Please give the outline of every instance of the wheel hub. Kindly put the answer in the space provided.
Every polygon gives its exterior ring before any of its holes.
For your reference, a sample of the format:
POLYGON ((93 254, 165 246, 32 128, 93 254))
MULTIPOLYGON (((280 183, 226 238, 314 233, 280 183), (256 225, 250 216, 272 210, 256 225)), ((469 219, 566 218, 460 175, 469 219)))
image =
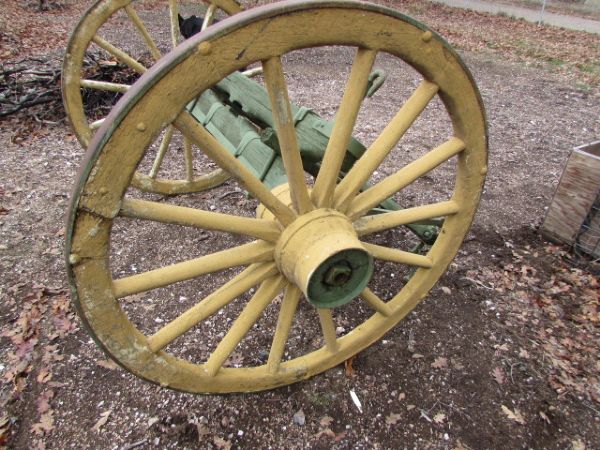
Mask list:
MULTIPOLYGON (((275 249, 275 260, 280 270, 288 279, 299 287, 311 303, 320 308, 331 308, 347 304, 365 288, 373 273, 373 258, 360 242, 350 221, 345 215, 330 209, 317 209, 299 217, 282 232, 275 249)), ((285 203, 291 204, 287 185, 277 187, 272 192, 285 203)), ((264 218, 272 215, 261 206, 258 211, 258 216, 264 218)))

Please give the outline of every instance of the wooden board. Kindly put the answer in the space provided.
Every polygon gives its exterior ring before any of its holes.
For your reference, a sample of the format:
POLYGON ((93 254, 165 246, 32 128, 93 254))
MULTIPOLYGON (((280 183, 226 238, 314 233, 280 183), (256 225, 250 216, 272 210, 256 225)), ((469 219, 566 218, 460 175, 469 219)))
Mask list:
POLYGON ((593 252, 595 256, 599 256, 600 248, 594 240, 599 239, 598 232, 600 218, 598 213, 594 218, 592 213, 598 208, 594 205, 600 193, 600 140, 588 145, 577 147, 571 153, 555 194, 546 216, 542 229, 543 234, 550 239, 570 244, 574 243, 576 238, 593 252), (582 229, 584 222, 586 226, 582 229))

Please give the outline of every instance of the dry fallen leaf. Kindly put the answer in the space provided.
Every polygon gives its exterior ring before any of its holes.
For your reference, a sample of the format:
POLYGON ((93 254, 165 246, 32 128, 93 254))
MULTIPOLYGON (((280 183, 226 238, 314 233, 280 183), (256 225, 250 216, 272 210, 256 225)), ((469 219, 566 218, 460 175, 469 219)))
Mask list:
POLYGON ((317 440, 321 438, 323 436, 327 436, 333 439, 337 438, 336 437, 336 434, 330 429, 328 428, 324 428, 326 429, 323 429, 316 434, 315 437, 317 440))
POLYGON ((330 426, 333 422, 335 420, 331 417, 329 416, 325 416, 320 419, 319 423, 321 427, 326 427, 330 426))
POLYGON ((50 402, 51 400, 54 396, 54 391, 50 390, 47 390, 42 393, 39 397, 36 403, 37 405, 37 409, 39 414, 43 414, 50 410, 50 402))
POLYGON ((464 366, 460 361, 453 358, 451 358, 451 363, 453 368, 457 370, 460 370, 464 369, 464 366))
POLYGON ((345 372, 346 376, 350 377, 354 377, 356 374, 355 375, 355 370, 353 366, 353 362, 355 358, 355 356, 354 356, 350 358, 346 360, 345 360, 344 364, 345 368, 345 372))
POLYGON ((152 418, 148 419, 147 426, 149 428, 153 426, 153 425, 159 421, 159 418, 157 417, 150 417, 152 418))
POLYGON ((472 450, 470 447, 463 443, 462 443, 460 439, 458 441, 457 439, 456 447, 455 447, 451 450, 472 450))
POLYGON ((347 431, 342 431, 342 432, 338 434, 335 438, 335 441, 338 442, 342 440, 346 437, 347 433, 347 431))
POLYGON ((225 450, 230 450, 231 448, 231 442, 217 436, 215 436, 213 440, 214 444, 216 445, 218 449, 225 450))
POLYGON ((502 385, 504 382, 505 381, 504 374, 501 368, 496 366, 492 372, 492 375, 494 379, 498 384, 502 385))
POLYGON ((0 448, 2 448, 1 446, 6 446, 7 442, 8 442, 10 423, 8 416, 5 414, 1 416, 0 415, 0 448))
POLYGON ((571 441, 571 450, 585 450, 586 448, 585 444, 579 439, 577 439, 571 441))
POLYGON ((108 410, 102 413, 101 412, 100 418, 95 424, 92 428, 93 431, 99 431, 101 427, 105 425, 108 420, 109 417, 112 412, 112 410, 108 410))
POLYGON ((551 424, 551 422, 549 418, 543 411, 539 411, 539 414, 541 418, 549 424, 551 424))
POLYGON ((118 366, 113 360, 109 359, 105 360, 101 360, 97 361, 97 365, 104 368, 111 370, 113 370, 117 368, 118 366))
POLYGON ((49 410, 42 414, 40 418, 40 422, 37 423, 32 426, 31 429, 36 435, 40 436, 49 432, 53 430, 54 426, 53 410, 49 410))
POLYGON ((45 383, 51 380, 52 376, 52 373, 50 372, 48 367, 43 367, 39 372, 36 379, 39 383, 45 383))
POLYGON ((204 436, 211 434, 209 429, 206 424, 198 423, 200 424, 196 424, 196 426, 198 433, 198 438, 199 442, 203 442, 204 440, 204 436))
POLYGON ((386 424, 390 425, 394 425, 395 424, 401 419, 401 415, 399 414, 393 413, 386 417, 386 424))
POLYGON ((435 361, 430 365, 434 368, 440 369, 445 368, 449 365, 448 364, 447 358, 441 357, 439 357, 435 359, 435 361))
POLYGON ((433 419, 435 423, 441 424, 446 420, 446 416, 445 414, 440 412, 435 415, 433 419))
POLYGON ((525 424, 526 423, 523 417, 519 411, 519 410, 515 408, 514 412, 504 405, 501 405, 501 407, 502 411, 506 414, 508 418, 517 422, 521 424, 525 424))

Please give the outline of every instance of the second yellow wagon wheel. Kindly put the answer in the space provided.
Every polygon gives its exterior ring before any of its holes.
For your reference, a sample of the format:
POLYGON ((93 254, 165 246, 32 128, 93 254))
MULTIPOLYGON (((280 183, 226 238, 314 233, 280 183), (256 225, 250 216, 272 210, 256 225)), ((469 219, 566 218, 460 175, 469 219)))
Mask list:
MULTIPOLYGON (((113 82, 100 80, 86 73, 84 62, 92 50, 101 51, 112 61, 103 61, 104 66, 110 68, 110 64, 117 62, 126 67, 132 76, 125 78, 134 78, 142 74, 162 56, 181 41, 178 18, 180 12, 187 15, 186 11, 199 13, 198 8, 204 9, 204 4, 201 0, 191 3, 178 0, 169 0, 148 9, 141 0, 98 0, 84 15, 73 32, 68 44, 63 65, 63 97, 66 111, 78 139, 83 146, 87 147, 95 130, 102 124, 105 115, 100 111, 94 111, 93 101, 103 93, 117 95, 125 93, 130 87, 131 82, 113 82)), ((219 185, 228 178, 228 174, 220 169, 206 171, 194 166, 193 146, 174 129, 170 128, 164 131, 161 142, 157 143, 152 162, 146 170, 138 172, 132 181, 135 187, 146 191, 167 194, 175 194, 201 191, 219 185), (179 173, 164 175, 163 165, 165 156, 177 146, 182 147, 183 151, 176 165, 179 173)), ((234 14, 241 11, 241 6, 234 0, 209 0, 201 26, 203 30, 212 23, 215 13, 220 10, 227 14, 234 14)))
POLYGON ((72 201, 68 229, 67 255, 74 302, 85 324, 100 346, 121 365, 142 378, 176 389, 194 392, 258 391, 296 382, 333 367, 380 339, 420 302, 448 267, 467 231, 477 207, 487 168, 487 136, 482 102, 470 74, 454 51, 436 34, 407 17, 386 8, 348 1, 308 2, 289 1, 240 13, 181 45, 140 78, 106 120, 90 146, 72 201), (243 163, 234 157, 184 108, 188 103, 229 74, 256 61, 262 63, 287 182, 271 191, 243 163), (179 197, 157 202, 127 188, 144 154, 168 124, 175 125, 260 202, 256 216, 243 216, 243 203, 228 203, 226 193, 218 201, 190 196, 186 203, 179 197), (337 111, 333 132, 314 182, 305 174, 298 149, 288 93, 289 69, 298 54, 295 50, 306 51, 312 60, 322 50, 328 63, 315 65, 333 70, 321 80, 323 84, 345 72, 333 63, 331 54, 352 54, 353 61, 337 111), (351 134, 361 132, 355 124, 376 57, 396 71, 408 69, 416 85, 341 183, 337 179, 351 134), (424 255, 396 247, 403 225, 444 217, 438 239, 424 255), (403 140, 425 150, 402 165, 387 160, 403 140), (407 209, 379 214, 372 213, 388 197, 414 199, 407 209), (411 277, 385 272, 387 261, 407 269, 411 277), (422 180, 429 193, 404 195, 422 180), (436 119, 444 116, 450 126, 438 129, 436 119), (423 128, 418 143, 411 133, 414 128, 423 128), (432 183, 438 170, 449 176, 432 183), (360 190, 369 178, 373 187, 360 190))

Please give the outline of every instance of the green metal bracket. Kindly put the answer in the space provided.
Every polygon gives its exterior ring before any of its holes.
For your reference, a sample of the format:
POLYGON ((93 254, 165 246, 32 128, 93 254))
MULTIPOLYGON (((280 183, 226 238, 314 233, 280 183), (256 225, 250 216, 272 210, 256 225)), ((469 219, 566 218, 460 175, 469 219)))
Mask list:
POLYGON ((368 84, 366 92, 366 97, 370 98, 376 93, 383 84, 387 78, 387 74, 382 70, 376 69, 369 75, 368 80, 368 84))

